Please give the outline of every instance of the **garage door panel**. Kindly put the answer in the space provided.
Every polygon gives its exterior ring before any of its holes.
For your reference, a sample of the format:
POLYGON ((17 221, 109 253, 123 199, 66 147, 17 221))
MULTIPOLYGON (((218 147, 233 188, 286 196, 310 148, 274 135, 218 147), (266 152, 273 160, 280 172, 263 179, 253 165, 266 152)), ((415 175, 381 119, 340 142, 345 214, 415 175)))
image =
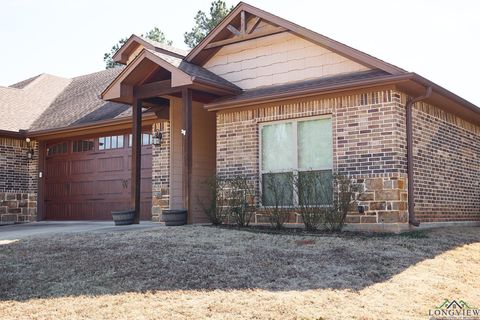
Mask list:
POLYGON ((72 160, 71 163, 71 173, 72 175, 85 174, 91 174, 95 172, 95 159, 82 159, 80 160, 72 160))
POLYGON ((64 176, 69 175, 69 168, 70 166, 69 161, 58 159, 60 160, 54 159, 47 159, 47 161, 51 161, 51 165, 46 167, 45 174, 47 176, 52 177, 50 178, 60 177, 64 176))
POLYGON ((90 196, 94 194, 95 194, 95 181, 76 181, 68 183, 70 184, 70 192, 69 196, 77 197, 78 196, 90 196))
POLYGON ((97 193, 100 195, 120 195, 120 196, 124 194, 126 188, 124 187, 126 184, 124 179, 113 179, 111 180, 102 180, 98 181, 97 189, 97 193))
POLYGON ((104 172, 121 171, 128 170, 128 169, 125 165, 125 160, 123 156, 119 155, 114 157, 109 158, 107 157, 103 157, 98 159, 98 167, 97 171, 100 172, 104 172))
MULTIPOLYGON (((121 211, 130 209, 131 172, 130 168, 131 156, 131 148, 126 147, 117 149, 105 150, 98 150, 98 140, 94 140, 96 149, 85 152, 69 152, 58 155, 49 156, 46 160, 45 177, 45 201, 46 219, 65 220, 111 220, 111 211, 121 211)), ((142 150, 141 195, 141 219, 151 219, 152 181, 151 177, 152 171, 151 146, 143 146, 142 150)))

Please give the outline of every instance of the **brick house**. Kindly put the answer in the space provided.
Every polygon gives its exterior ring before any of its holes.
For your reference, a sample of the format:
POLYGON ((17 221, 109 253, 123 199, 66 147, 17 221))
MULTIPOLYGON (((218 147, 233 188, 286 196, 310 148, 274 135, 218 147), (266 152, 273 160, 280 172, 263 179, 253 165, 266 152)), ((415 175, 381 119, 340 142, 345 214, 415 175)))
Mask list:
MULTIPOLYGON (((241 174, 249 176, 256 183, 258 194, 267 192, 261 182, 275 175, 297 175, 313 170, 328 174, 336 172, 355 178, 365 188, 360 203, 365 212, 352 212, 347 221, 350 228, 391 231, 407 230, 410 225, 441 226, 447 224, 480 225, 480 108, 428 80, 247 4, 239 3, 232 11, 198 46, 187 52, 132 35, 114 56, 114 60, 125 66, 71 79, 42 75, 0 90, 0 107, 4 116, 0 120, 0 214, 2 222, 19 222, 49 219, 110 219, 110 211, 134 207, 142 219, 158 220, 162 209, 188 208, 190 224, 206 222, 198 200, 208 195, 201 181, 214 174, 225 177, 241 174), (27 115, 17 113, 21 107, 32 111, 27 115)), ((264 222, 261 200, 258 196, 259 209, 254 222, 264 222)), ((290 222, 299 222, 294 214, 290 222)))

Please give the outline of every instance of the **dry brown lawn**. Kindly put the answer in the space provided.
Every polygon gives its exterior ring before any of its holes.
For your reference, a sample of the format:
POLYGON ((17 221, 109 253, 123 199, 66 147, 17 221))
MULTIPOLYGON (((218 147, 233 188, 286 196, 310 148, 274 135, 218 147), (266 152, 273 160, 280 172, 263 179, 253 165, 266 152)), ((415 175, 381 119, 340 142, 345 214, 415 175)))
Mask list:
POLYGON ((480 307, 480 228, 463 228, 439 229, 425 232, 426 237, 388 236, 308 236, 274 235, 201 226, 185 226, 144 232, 84 233, 31 238, 14 242, 4 241, 0 244, 0 319, 224 319, 228 318, 255 319, 428 319, 428 310, 438 305, 445 299, 463 299, 473 306, 480 307))

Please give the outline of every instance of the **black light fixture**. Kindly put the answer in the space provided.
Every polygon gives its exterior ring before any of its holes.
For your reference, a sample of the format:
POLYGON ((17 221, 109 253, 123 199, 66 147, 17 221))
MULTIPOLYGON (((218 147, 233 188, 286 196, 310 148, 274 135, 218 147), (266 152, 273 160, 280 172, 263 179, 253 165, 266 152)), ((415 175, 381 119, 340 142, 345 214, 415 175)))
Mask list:
POLYGON ((30 160, 33 158, 34 154, 34 150, 35 149, 31 148, 31 139, 27 137, 25 140, 27 144, 27 159, 30 160))
POLYGON ((160 145, 163 136, 161 131, 159 129, 152 134, 152 144, 155 145, 160 145))
POLYGON ((366 213, 365 212, 365 207, 361 205, 360 204, 357 208, 359 213, 362 214, 366 213))

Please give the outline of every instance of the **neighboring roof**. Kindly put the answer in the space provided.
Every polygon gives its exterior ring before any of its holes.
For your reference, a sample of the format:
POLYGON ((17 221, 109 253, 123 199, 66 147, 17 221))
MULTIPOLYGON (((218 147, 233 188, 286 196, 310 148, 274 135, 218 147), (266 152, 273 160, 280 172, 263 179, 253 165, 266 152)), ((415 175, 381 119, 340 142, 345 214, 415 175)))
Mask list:
POLYGON ((207 51, 206 56, 209 57, 215 53, 217 49, 205 49, 210 42, 214 41, 216 37, 226 30, 227 26, 243 11, 251 14, 262 19, 284 28, 293 33, 307 40, 317 44, 345 57, 375 69, 375 68, 383 70, 391 74, 400 74, 407 71, 353 48, 289 21, 255 7, 241 1, 199 44, 189 52, 185 59, 186 61, 198 64, 203 64, 207 58, 199 56, 202 51, 207 51))
POLYGON ((16 131, 28 129, 31 125, 53 101, 56 97, 72 80, 46 74, 40 75, 15 84, 14 87, 0 87, 0 130, 16 131))
POLYGON ((129 55, 140 45, 147 49, 163 53, 167 55, 179 58, 185 57, 188 53, 188 51, 184 50, 162 43, 145 38, 132 34, 130 37, 115 53, 112 58, 116 62, 126 64, 129 55))
POLYGON ((206 106, 207 109, 214 109, 226 106, 234 105, 239 106, 243 105, 247 103, 259 101, 265 98, 279 97, 288 97, 296 94, 300 92, 315 90, 341 85, 348 85, 350 84, 368 80, 382 79, 391 74, 381 70, 370 70, 359 72, 320 78, 307 81, 301 81, 285 84, 258 88, 258 89, 245 90, 241 94, 231 97, 225 98, 221 98, 211 103, 206 106))
POLYGON ((129 106, 112 102, 102 100, 99 95, 108 85, 124 68, 123 66, 73 78, 71 82, 56 98, 51 104, 33 123, 29 129, 34 131, 54 128, 67 127, 73 125, 93 122, 121 117, 129 115, 130 110, 129 106))
POLYGON ((43 74, 41 74, 36 76, 35 76, 21 81, 17 83, 13 84, 8 87, 12 88, 22 89, 24 88, 35 80, 43 74))

